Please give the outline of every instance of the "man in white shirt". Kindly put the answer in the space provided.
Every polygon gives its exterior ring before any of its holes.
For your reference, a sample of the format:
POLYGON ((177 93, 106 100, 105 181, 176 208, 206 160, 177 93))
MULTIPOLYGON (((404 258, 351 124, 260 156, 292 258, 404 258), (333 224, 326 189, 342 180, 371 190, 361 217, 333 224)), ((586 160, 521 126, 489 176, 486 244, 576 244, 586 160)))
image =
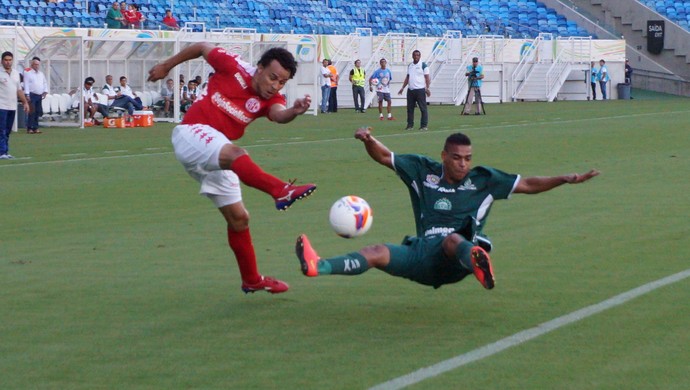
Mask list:
POLYGON ((102 93, 108 95, 108 105, 112 107, 122 108, 127 110, 129 115, 133 115, 134 107, 138 104, 130 96, 123 94, 121 90, 121 86, 113 86, 113 75, 106 75, 106 83, 102 89, 102 93))
POLYGON ((428 130, 428 111, 426 97, 430 97, 430 67, 425 63, 420 61, 421 57, 421 53, 418 49, 412 52, 413 63, 409 64, 407 75, 398 94, 401 95, 405 87, 409 85, 407 93, 407 126, 405 130, 412 130, 414 125, 414 114, 415 106, 418 105, 421 112, 421 117, 420 130, 424 131, 428 130))
POLYGON ((320 83, 322 95, 321 106, 320 113, 327 113, 327 106, 330 98, 331 86, 331 78, 332 74, 328 68, 329 59, 323 59, 322 63, 322 67, 320 70, 320 83))
POLYGON ((2 62, 2 70, 0 70, 0 160, 9 159, 14 158, 9 153, 9 137, 13 127, 15 119, 17 107, 17 98, 21 100, 25 112, 29 112, 29 104, 20 86, 20 76, 18 71, 13 68, 13 54, 7 51, 2 54, 1 60, 2 62))
POLYGON ((39 70, 40 68, 41 61, 39 57, 33 57, 31 61, 31 67, 24 72, 24 91, 29 101, 31 110, 28 116, 27 125, 27 132, 31 134, 41 133, 38 127, 39 125, 39 118, 43 115, 42 104, 42 100, 48 95, 48 85, 45 75, 39 70))
POLYGON ((127 83, 127 78, 124 76, 120 76, 120 91, 122 95, 129 96, 132 100, 133 105, 135 110, 143 110, 143 105, 141 99, 133 92, 131 88, 127 83))
POLYGON ((82 92, 84 108, 85 122, 85 126, 100 125, 103 123, 97 120, 96 120, 94 116, 96 112, 100 112, 104 118, 108 116, 108 111, 107 106, 96 101, 92 87, 95 81, 94 77, 87 77, 84 82, 84 86, 82 92))

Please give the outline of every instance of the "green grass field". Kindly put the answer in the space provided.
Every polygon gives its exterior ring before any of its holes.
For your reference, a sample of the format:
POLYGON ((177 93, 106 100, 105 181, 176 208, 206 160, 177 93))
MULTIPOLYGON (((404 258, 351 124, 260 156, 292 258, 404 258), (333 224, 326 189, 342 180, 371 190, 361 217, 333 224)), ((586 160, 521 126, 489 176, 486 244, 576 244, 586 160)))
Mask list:
MULTIPOLYGON (((45 129, 42 135, 12 134, 10 151, 17 159, 0 163, 0 389, 365 389, 469 352, 561 316, 690 268, 690 197, 690 100, 635 91, 633 101, 492 104, 486 107, 488 116, 461 117, 457 107, 431 106, 429 132, 404 132, 404 108, 394 108, 395 122, 379 122, 374 109, 362 115, 343 109, 338 114, 301 117, 287 125, 255 122, 240 143, 264 169, 282 178, 318 183, 318 192, 284 213, 276 211, 269 196, 247 187, 243 189, 261 272, 286 280, 292 288, 284 295, 242 294, 236 264, 226 242, 224 221, 173 157, 169 137, 172 124, 160 124, 148 129, 45 129), (552 175, 598 169, 603 173, 590 182, 533 196, 519 195, 495 205, 485 232, 492 237, 497 288, 487 292, 472 278, 435 290, 373 270, 357 277, 304 278, 293 251, 297 234, 307 233, 321 256, 350 252, 368 244, 398 241, 415 231, 407 191, 393 172, 371 161, 352 135, 359 125, 372 125, 378 138, 396 152, 439 156, 443 141, 451 132, 464 131, 474 140, 474 163, 525 175, 552 175), (372 205, 376 217, 370 233, 348 241, 333 234, 327 224, 328 209, 336 198, 350 194, 362 196, 372 205)), ((687 389, 690 354, 690 279, 686 278, 498 353, 411 385, 416 389, 687 389)))

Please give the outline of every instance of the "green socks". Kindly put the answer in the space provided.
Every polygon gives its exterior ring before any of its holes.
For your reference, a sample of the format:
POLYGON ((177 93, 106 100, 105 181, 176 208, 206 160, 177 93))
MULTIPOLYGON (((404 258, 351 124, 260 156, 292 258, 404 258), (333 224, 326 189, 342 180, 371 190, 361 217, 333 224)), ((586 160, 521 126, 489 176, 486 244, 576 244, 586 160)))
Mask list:
POLYGON ((345 255, 319 260, 317 266, 319 276, 320 275, 327 275, 331 274, 338 275, 358 275, 368 270, 369 266, 365 258, 358 252, 354 252, 345 255))
POLYGON ((474 245, 471 241, 463 240, 456 248, 455 257, 463 267, 472 272, 473 272, 473 268, 471 258, 471 250, 474 245))

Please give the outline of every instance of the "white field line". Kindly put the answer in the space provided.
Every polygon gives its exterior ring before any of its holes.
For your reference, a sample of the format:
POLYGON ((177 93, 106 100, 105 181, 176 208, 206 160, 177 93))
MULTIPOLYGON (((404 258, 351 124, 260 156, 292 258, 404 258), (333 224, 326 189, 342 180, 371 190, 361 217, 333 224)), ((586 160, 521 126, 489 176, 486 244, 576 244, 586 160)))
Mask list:
POLYGON ((370 388, 370 390, 387 390, 400 389, 415 384, 476 361, 492 356, 509 348, 514 347, 550 332, 625 303, 662 287, 678 282, 690 277, 690 269, 689 269, 646 284, 615 296, 599 303, 591 305, 541 324, 529 329, 524 330, 492 343, 452 358, 385 382, 370 388))
MULTIPOLYGON (((79 162, 120 158, 130 158, 152 156, 174 153, 170 150, 169 152, 147 153, 131 154, 119 156, 98 156, 81 158, 12 164, 0 164, 0 169, 4 168, 34 165, 55 164, 73 162, 79 162)), ((242 147, 247 149, 267 147, 326 143, 346 141, 354 140, 353 136, 344 138, 336 138, 306 141, 295 141, 249 145, 242 145, 242 147)), ((583 118, 560 121, 546 121, 536 123, 538 125, 565 123, 593 122, 597 121, 636 117, 653 116, 658 116, 660 113, 640 113, 642 114, 618 115, 594 118, 583 118)), ((417 137, 431 134, 460 131, 458 128, 440 130, 423 132, 407 132, 395 134, 381 135, 376 135, 377 138, 410 137, 417 137)), ((535 122, 532 121, 527 123, 519 123, 508 125, 500 124, 489 126, 478 126, 472 128, 476 130, 491 129, 518 128, 530 126, 534 126, 535 122)), ((690 113, 688 110, 663 113, 665 114, 683 114, 690 113)), ((155 148, 148 148, 145 150, 152 150, 155 148)), ((459 127, 465 127, 461 123, 459 127)), ((256 141, 259 143, 264 141, 256 141)))

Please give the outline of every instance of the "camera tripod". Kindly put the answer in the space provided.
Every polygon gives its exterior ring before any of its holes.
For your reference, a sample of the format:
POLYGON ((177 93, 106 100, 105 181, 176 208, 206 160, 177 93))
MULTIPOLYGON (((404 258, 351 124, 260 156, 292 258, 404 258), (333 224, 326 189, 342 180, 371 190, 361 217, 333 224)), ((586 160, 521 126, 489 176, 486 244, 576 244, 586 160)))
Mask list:
MULTIPOLYGON (((465 105, 463 109, 462 115, 469 115, 469 112, 466 112, 465 108, 470 108, 471 110, 471 105, 468 106, 471 93, 473 92, 473 88, 477 88, 475 97, 476 97, 474 104, 478 104, 481 108, 482 114, 486 115, 481 93, 481 89, 476 86, 477 77, 470 77, 468 83, 468 90, 465 99, 465 105)), ((478 114, 478 112, 474 114, 478 114)))

